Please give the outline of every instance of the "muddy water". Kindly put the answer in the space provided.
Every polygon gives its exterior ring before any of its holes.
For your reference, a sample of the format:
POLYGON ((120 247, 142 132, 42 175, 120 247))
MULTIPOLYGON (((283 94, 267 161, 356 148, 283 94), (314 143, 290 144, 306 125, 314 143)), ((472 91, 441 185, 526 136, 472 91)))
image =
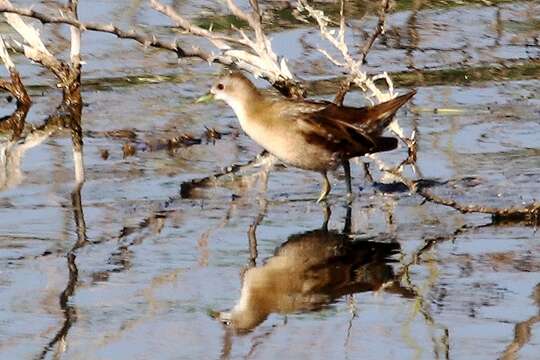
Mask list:
MULTIPOLYGON (((334 190, 329 201, 331 215, 326 228, 323 224, 328 211, 314 202, 320 188, 318 175, 279 167, 271 172, 266 189, 258 169, 181 198, 181 183, 213 174, 232 164, 248 161, 261 150, 241 132, 231 111, 222 104, 193 104, 196 97, 205 92, 219 68, 193 62, 179 64, 169 54, 142 50, 137 46, 105 35, 87 34, 83 40, 86 55, 83 120, 85 183, 80 187, 75 180, 72 144, 68 131, 60 129, 2 160, 0 215, 0 359, 50 358, 85 359, 213 358, 346 358, 389 359, 476 358, 537 359, 540 352, 540 242, 534 228, 525 224, 493 224, 487 215, 463 215, 449 208, 422 202, 421 198, 393 186, 374 185, 364 177, 360 160, 353 168, 356 197, 351 208, 347 208, 340 173, 333 177, 334 190), (185 133, 201 138, 201 144, 175 147, 159 146, 164 139, 174 139, 185 133), (205 127, 217 129, 224 136, 214 141, 204 138, 205 127), (128 157, 123 153, 124 144, 131 144, 136 152, 128 157)), ((462 201, 502 207, 538 200, 540 172, 538 5, 533 2, 502 3, 497 6, 412 6, 405 1, 390 19, 387 46, 378 45, 368 59, 370 68, 414 73, 418 95, 398 116, 407 134, 415 128, 419 133, 418 176, 429 179, 433 191, 462 201), (476 77, 481 67, 496 63, 502 71, 476 77), (533 70, 502 72, 520 65, 530 66, 533 70)), ((301 44, 320 41, 310 29, 292 24, 286 31, 273 33, 276 50, 291 58, 292 69, 317 85, 323 71, 333 71, 317 52, 301 44)), ((164 25, 168 21, 133 1, 81 3, 83 18, 129 25, 138 22, 164 25)), ((15 59, 35 99, 27 122, 39 125, 60 100, 54 89, 37 86, 53 84, 47 74, 20 58, 15 59)), ((200 19, 209 14, 209 4, 187 5, 178 1, 177 8, 200 19)), ((398 164, 406 155, 405 148, 380 156, 388 164, 398 164)), ((53 41, 67 35, 65 30, 47 26, 42 32, 53 41)), ((351 93, 346 101, 361 103, 361 94, 351 93)), ((2 116, 11 113, 13 105, 2 103, 2 116)))

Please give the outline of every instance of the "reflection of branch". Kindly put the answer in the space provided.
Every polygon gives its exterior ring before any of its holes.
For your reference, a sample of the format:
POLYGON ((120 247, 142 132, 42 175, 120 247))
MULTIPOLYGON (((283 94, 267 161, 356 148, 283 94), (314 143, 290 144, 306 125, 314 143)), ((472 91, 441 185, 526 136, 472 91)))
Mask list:
MULTIPOLYGON (((67 262, 69 275, 68 282, 64 291, 60 294, 59 301, 60 307, 64 315, 64 323, 55 336, 47 345, 43 350, 39 358, 42 359, 52 350, 57 343, 64 343, 71 326, 77 321, 77 311, 74 305, 71 304, 69 300, 75 292, 78 282, 78 270, 76 262, 76 251, 89 243, 86 234, 86 225, 81 197, 81 192, 84 181, 84 170, 82 162, 82 133, 80 124, 81 118, 81 107, 76 105, 69 107, 68 117, 52 117, 48 119, 52 125, 58 125, 54 123, 61 120, 63 124, 71 129, 74 158, 75 187, 71 194, 73 215, 77 236, 77 240, 70 250, 67 254, 67 262)), ((63 352, 65 348, 61 347, 59 351, 63 352)), ((68 105, 62 104, 61 108, 68 105)))
POLYGON ((181 185, 181 189, 180 193, 183 198, 188 198, 192 197, 197 189, 211 187, 209 186, 214 186, 224 181, 229 178, 233 178, 238 175, 246 172, 254 168, 263 167, 265 172, 276 163, 276 158, 272 155, 265 151, 264 150, 261 154, 244 164, 234 164, 229 166, 223 171, 204 178, 183 182, 181 185))
POLYGON ((213 225, 203 232, 199 238, 197 242, 201 255, 199 260, 199 264, 206 266, 208 263, 208 244, 211 233, 221 229, 227 225, 232 217, 237 205, 237 199, 233 199, 229 202, 229 206, 225 214, 217 225, 213 225))
POLYGON ((55 336, 45 347, 38 357, 40 359, 44 359, 57 343, 62 343, 64 342, 68 332, 71 327, 76 320, 77 315, 75 307, 69 303, 69 298, 73 295, 78 279, 78 270, 75 261, 75 255, 70 252, 67 257, 69 276, 68 283, 65 289, 60 295, 60 307, 64 314, 65 319, 63 324, 55 336))
POLYGON ((80 194, 81 187, 78 184, 72 195, 72 203, 74 215, 74 219, 77 231, 77 241, 67 255, 67 262, 69 275, 66 287, 60 295, 59 300, 60 307, 64 315, 64 323, 55 336, 47 345, 43 350, 39 357, 40 359, 44 359, 48 352, 52 350, 57 343, 64 343, 70 328, 77 321, 77 313, 76 309, 69 301, 75 291, 78 281, 78 269, 75 261, 76 259, 75 250, 87 244, 86 229, 80 194))
POLYGON ((31 106, 23 104, 18 104, 16 110, 10 115, 6 117, 0 119, 0 132, 11 132, 12 133, 10 141, 6 144, 0 145, 1 151, 5 151, 7 153, 10 149, 16 145, 16 141, 20 138, 25 126, 25 120, 29 110, 31 106))
POLYGON ((249 263, 250 267, 256 266, 256 260, 258 256, 257 243, 256 232, 257 228, 263 220, 266 215, 268 206, 268 201, 265 199, 261 199, 260 202, 259 211, 256 218, 254 219, 253 223, 249 225, 248 232, 249 247, 250 253, 250 258, 249 263))
POLYGON ((81 201, 81 184, 77 184, 75 190, 71 193, 74 219, 77 232, 77 241, 68 253, 67 258, 68 269, 69 275, 68 282, 65 289, 60 295, 59 305, 64 314, 64 323, 55 336, 46 346, 40 355, 40 359, 44 359, 47 353, 52 350, 57 343, 64 343, 71 326, 77 321, 77 309, 68 301, 73 295, 78 284, 78 269, 76 263, 76 250, 88 244, 84 214, 81 201))
MULTIPOLYGON (((31 101, 21 80, 19 74, 13 67, 10 71, 10 75, 11 81, 0 79, 0 89, 7 91, 13 95, 17 100, 17 104, 23 104, 29 107, 31 101)), ((0 35, 0 50, 3 46, 3 41, 0 35)))
MULTIPOLYGON (((416 316, 418 312, 422 315, 426 324, 430 329, 435 328, 443 331, 440 342, 442 345, 445 356, 444 358, 449 359, 449 332, 447 327, 443 325, 437 324, 430 312, 429 304, 425 299, 420 287, 413 283, 409 270, 413 264, 417 264, 421 256, 437 242, 455 238, 461 228, 453 234, 447 237, 442 236, 434 239, 425 240, 424 245, 413 254, 410 261, 402 266, 398 276, 406 286, 408 290, 412 292, 416 301, 413 304, 413 311, 408 321, 403 324, 403 331, 410 330, 410 323, 416 316)), ((411 342, 411 346, 416 350, 418 356, 422 351, 420 347, 415 343, 410 334, 404 334, 407 340, 411 342)), ((432 334, 432 339, 434 346, 434 351, 436 358, 440 358, 439 351, 440 346, 438 340, 432 334)), ((434 278, 428 278, 429 286, 433 286, 434 278)))
MULTIPOLYGON (((441 235, 436 237, 424 239, 424 244, 417 249, 410 257, 408 262, 402 263, 402 267, 398 275, 409 287, 416 295, 418 308, 416 310, 420 311, 429 324, 434 324, 434 321, 427 308, 426 303, 417 286, 413 284, 410 273, 410 266, 421 264, 422 256, 439 243, 454 240, 460 235, 466 232, 477 229, 492 226, 492 223, 475 226, 464 225, 458 228, 453 232, 447 235, 441 235)), ((540 315, 536 315, 523 322, 516 324, 514 341, 507 347, 501 359, 509 360, 517 358, 516 355, 517 351, 529 341, 530 337, 530 329, 535 323, 540 322, 540 315)), ((447 359, 449 352, 449 333, 448 329, 443 327, 442 329, 444 333, 441 338, 442 347, 447 359)), ((536 303, 540 306, 540 285, 537 285, 534 294, 536 303)), ((436 264, 432 260, 430 263, 436 264)))
POLYGON ((18 185, 22 179, 22 173, 20 169, 22 159, 26 151, 40 144, 48 138, 52 133, 59 128, 55 125, 45 125, 40 128, 34 129, 22 137, 20 133, 23 129, 24 123, 28 110, 28 105, 20 105, 10 118, 1 124, 5 126, 4 130, 13 130, 15 140, 0 144, 0 190, 18 185))
POLYGON ((503 360, 512 360, 520 358, 517 353, 522 347, 530 341, 531 333, 531 329, 536 323, 540 322, 540 315, 535 315, 527 320, 516 324, 514 332, 514 338, 512 342, 506 349, 500 359, 503 360))
MULTIPOLYGON (((512 342, 507 346, 504 352, 500 358, 502 360, 513 360, 519 358, 518 353, 521 348, 530 341, 531 335, 531 329, 535 324, 540 322, 540 313, 533 316, 526 320, 518 323, 515 325, 514 334, 514 338, 512 342)), ((540 284, 537 284, 533 290, 532 296, 540 311, 540 284)))

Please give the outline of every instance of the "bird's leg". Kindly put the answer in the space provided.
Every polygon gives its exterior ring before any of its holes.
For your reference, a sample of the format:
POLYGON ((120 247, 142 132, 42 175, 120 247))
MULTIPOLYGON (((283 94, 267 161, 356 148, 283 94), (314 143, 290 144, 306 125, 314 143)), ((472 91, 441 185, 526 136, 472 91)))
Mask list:
POLYGON ((346 216, 345 221, 343 232, 345 234, 349 234, 351 233, 352 219, 352 205, 350 202, 347 206, 346 216))
POLYGON ((343 159, 342 162, 343 167, 345 175, 346 184, 347 190, 347 196, 351 199, 353 195, 352 190, 352 185, 351 174, 350 163, 348 159, 343 159))
POLYGON ((319 197, 317 201, 317 203, 321 203, 319 202, 326 200, 327 196, 331 190, 331 186, 327 176, 327 174, 326 172, 322 172, 323 180, 323 185, 320 196, 319 197))
POLYGON ((324 221, 322 226, 321 229, 325 231, 328 231, 328 225, 331 215, 331 210, 328 204, 325 204, 324 208, 323 209, 324 221))

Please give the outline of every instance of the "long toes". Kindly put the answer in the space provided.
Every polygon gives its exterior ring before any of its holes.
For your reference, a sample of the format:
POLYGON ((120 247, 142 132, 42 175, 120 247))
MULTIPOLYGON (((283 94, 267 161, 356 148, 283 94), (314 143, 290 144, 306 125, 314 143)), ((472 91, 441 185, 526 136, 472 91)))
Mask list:
POLYGON ((324 193, 321 193, 317 201, 317 203, 320 203, 327 200, 327 198, 328 194, 323 192, 324 193))

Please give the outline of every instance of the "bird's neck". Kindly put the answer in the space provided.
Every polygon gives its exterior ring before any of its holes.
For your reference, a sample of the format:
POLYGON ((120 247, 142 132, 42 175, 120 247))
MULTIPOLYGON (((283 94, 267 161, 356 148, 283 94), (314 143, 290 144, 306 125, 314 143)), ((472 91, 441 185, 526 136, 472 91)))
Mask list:
POLYGON ((244 129, 248 126, 248 123, 256 121, 260 116, 263 112, 263 109, 267 101, 263 95, 256 89, 250 89, 239 97, 232 97, 227 100, 228 105, 232 108, 238 118, 241 125, 244 129))

